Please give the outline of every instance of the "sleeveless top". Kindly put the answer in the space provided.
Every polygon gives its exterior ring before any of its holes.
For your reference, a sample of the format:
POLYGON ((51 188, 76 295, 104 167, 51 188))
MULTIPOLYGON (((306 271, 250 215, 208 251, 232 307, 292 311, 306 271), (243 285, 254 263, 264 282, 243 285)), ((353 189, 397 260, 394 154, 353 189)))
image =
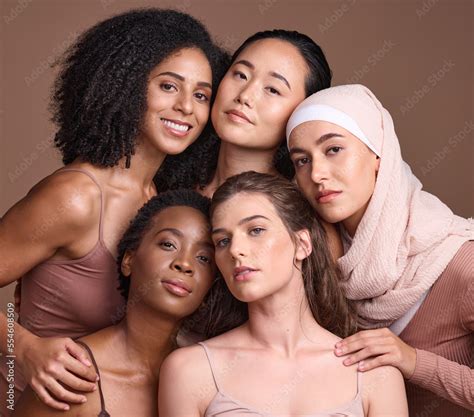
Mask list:
POLYGON ((85 342, 78 340, 76 340, 76 342, 84 347, 88 353, 90 357, 97 374, 99 376, 98 385, 99 396, 100 396, 101 409, 98 415, 98 417, 111 417, 109 413, 106 410, 105 406, 105 402, 101 386, 101 381, 99 369, 96 362, 92 352, 90 348, 85 342))
MULTIPOLYGON (((213 364, 209 348, 202 342, 197 343, 202 346, 206 354, 209 364, 211 372, 217 392, 208 406, 204 415, 206 417, 224 417, 228 416, 237 417, 272 417, 272 415, 255 409, 233 398, 222 391, 219 387, 215 376, 213 364)), ((357 371, 357 393, 354 399, 342 406, 329 410, 320 411, 316 413, 304 415, 307 417, 364 417, 361 388, 361 373, 357 371)), ((281 417, 281 415, 277 416, 273 414, 273 417, 281 417)))
MULTIPOLYGON (((125 300, 118 290, 119 281, 116 260, 103 242, 103 224, 104 202, 102 189, 95 177, 85 169, 67 168, 60 171, 76 171, 87 175, 99 188, 101 201, 98 240, 90 252, 80 258, 72 260, 47 260, 37 265, 22 277, 19 322, 23 327, 40 337, 62 337, 79 338, 120 321, 125 312, 125 300)), ((26 386, 19 369, 16 369, 15 388, 21 392, 26 386)), ((68 207, 58 207, 57 213, 51 213, 51 221, 68 207)), ((2 365, 0 372, 4 379, 6 370, 2 365)), ((44 225, 48 228, 48 218, 44 225)))

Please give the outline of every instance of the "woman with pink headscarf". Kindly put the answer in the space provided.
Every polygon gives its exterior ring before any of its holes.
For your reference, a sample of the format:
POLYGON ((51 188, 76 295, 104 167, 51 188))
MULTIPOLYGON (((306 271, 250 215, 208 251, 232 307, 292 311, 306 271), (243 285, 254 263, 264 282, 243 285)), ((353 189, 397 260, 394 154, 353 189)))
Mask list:
POLYGON ((347 85, 326 89, 310 96, 295 109, 287 125, 288 148, 295 167, 298 185, 321 218, 338 226, 344 245, 344 255, 337 261, 345 279, 342 283, 347 297, 357 305, 360 328, 366 329, 337 343, 334 350, 337 356, 347 356, 344 363, 350 365, 358 362, 359 370, 364 371, 383 365, 391 365, 398 368, 406 378, 410 415, 428 412, 431 417, 468 417, 474 409, 474 371, 472 367, 472 347, 474 343, 474 229, 472 220, 457 216, 435 196, 422 190, 422 185, 403 160, 391 116, 369 89, 361 85, 347 85))

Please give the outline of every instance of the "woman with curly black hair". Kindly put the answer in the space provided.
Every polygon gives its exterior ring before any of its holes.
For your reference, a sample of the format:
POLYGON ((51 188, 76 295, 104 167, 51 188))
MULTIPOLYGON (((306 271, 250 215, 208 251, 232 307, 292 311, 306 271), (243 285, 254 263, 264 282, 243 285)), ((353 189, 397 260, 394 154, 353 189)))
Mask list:
MULTIPOLYGON (((26 196, 9 210, 0 222, 0 287, 22 278, 19 322, 14 325, 16 365, 13 403, 28 382, 42 401, 54 408, 67 409, 69 404, 87 400, 80 392, 94 391, 97 375, 83 351, 72 339, 83 336, 120 320, 124 302, 117 288, 114 247, 137 209, 157 193, 153 178, 167 155, 176 155, 184 151, 190 160, 209 139, 208 120, 214 89, 225 69, 226 57, 213 43, 204 26, 189 15, 171 10, 147 9, 131 11, 103 21, 81 35, 62 61, 52 100, 53 119, 58 127, 54 142, 62 153, 65 166, 39 182, 26 196)), ((161 167, 164 176, 169 178, 193 168, 182 160, 181 166, 161 167)), ((4 314, 0 314, 0 340, 7 340, 7 322, 4 314)), ((8 371, 2 362, 1 390, 5 393, 8 371)), ((7 346, 2 343, 1 350, 7 354, 7 346)))
MULTIPOLYGON (((87 403, 72 406, 69 411, 63 412, 63 416, 130 416, 151 417, 157 415, 157 391, 159 370, 164 359, 176 346, 175 339, 177 330, 181 323, 198 308, 216 277, 216 269, 209 220, 209 200, 192 190, 177 190, 158 194, 141 208, 118 245, 118 267, 122 292, 127 301, 125 318, 117 324, 101 330, 78 340, 89 360, 93 361, 100 376, 98 391, 87 394, 87 403)), ((44 417, 57 416, 57 411, 36 400, 32 389, 27 387, 16 407, 14 417, 44 417)))

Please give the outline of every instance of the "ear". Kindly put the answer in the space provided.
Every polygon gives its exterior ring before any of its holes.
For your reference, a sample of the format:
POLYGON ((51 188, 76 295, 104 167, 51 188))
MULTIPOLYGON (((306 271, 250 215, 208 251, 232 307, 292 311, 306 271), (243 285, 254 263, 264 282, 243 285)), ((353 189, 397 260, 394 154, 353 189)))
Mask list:
POLYGON ((297 240, 296 245, 295 260, 301 261, 305 259, 310 255, 312 251, 311 236, 307 229, 303 229, 303 230, 296 232, 296 236, 297 240))
POLYGON ((121 263, 121 271, 124 276, 129 277, 131 274, 131 270, 133 261, 133 257, 134 253, 130 251, 127 250, 125 253, 121 263))

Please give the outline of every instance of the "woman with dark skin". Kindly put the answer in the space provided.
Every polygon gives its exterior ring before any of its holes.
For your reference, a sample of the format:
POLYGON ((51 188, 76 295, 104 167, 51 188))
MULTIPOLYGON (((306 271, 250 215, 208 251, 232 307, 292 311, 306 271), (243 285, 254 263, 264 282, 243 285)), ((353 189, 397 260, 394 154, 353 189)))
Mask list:
POLYGON ((101 390, 104 396, 104 405, 101 409, 100 392, 87 393, 88 401, 81 405, 73 405, 69 411, 59 412, 47 406, 36 398, 30 387, 26 389, 19 402, 13 415, 19 417, 33 416, 42 417, 54 416, 60 413, 64 416, 157 416, 156 399, 159 372, 162 361, 175 347, 175 335, 183 319, 193 313, 201 303, 216 276, 216 269, 214 261, 214 250, 210 236, 208 215, 209 201, 195 192, 188 190, 178 190, 163 193, 151 199, 139 212, 124 235, 118 247, 118 261, 122 293, 127 299, 126 316, 121 322, 80 339, 90 348, 93 357, 84 352, 90 360, 94 359, 100 372, 101 390))
MULTIPOLYGON (((83 351, 70 337, 80 337, 119 321, 115 314, 124 306, 109 266, 115 264, 115 248, 129 221, 140 207, 158 192, 152 180, 167 155, 185 154, 179 165, 162 167, 163 175, 171 177, 174 169, 190 170, 199 150, 208 140, 208 119, 213 91, 225 66, 225 55, 214 45, 202 24, 186 14, 168 10, 149 9, 129 12, 100 23, 83 34, 62 61, 62 70, 57 80, 53 97, 54 120, 59 127, 54 143, 61 150, 66 167, 58 170, 35 185, 29 193, 6 213, 0 223, 0 286, 5 286, 23 276, 20 317, 14 328, 16 364, 15 372, 16 398, 27 382, 43 402, 57 409, 68 409, 68 403, 79 403, 87 399, 80 393, 94 390, 97 375, 83 351), (50 328, 46 316, 50 310, 61 313, 61 305, 83 293, 77 286, 74 292, 61 290, 61 271, 56 282, 47 281, 55 295, 31 305, 30 275, 45 265, 59 269, 63 264, 69 266, 84 259, 91 263, 99 278, 109 275, 108 291, 111 299, 101 300, 99 294, 94 295, 97 299, 88 300, 100 321, 74 332, 67 325, 50 328), (28 325, 45 316, 45 334, 28 325), (98 253, 102 263, 95 266, 90 255, 98 253), (22 311, 28 306, 31 314, 27 316, 22 311), (110 303, 106 312, 102 301, 110 303), (99 269, 107 263, 107 272, 99 269)), ((0 313, 0 329, 1 351, 6 352, 6 316, 0 313)), ((1 392, 7 392, 6 379, 0 377, 1 392)), ((88 285, 78 278, 77 285, 88 285)))

